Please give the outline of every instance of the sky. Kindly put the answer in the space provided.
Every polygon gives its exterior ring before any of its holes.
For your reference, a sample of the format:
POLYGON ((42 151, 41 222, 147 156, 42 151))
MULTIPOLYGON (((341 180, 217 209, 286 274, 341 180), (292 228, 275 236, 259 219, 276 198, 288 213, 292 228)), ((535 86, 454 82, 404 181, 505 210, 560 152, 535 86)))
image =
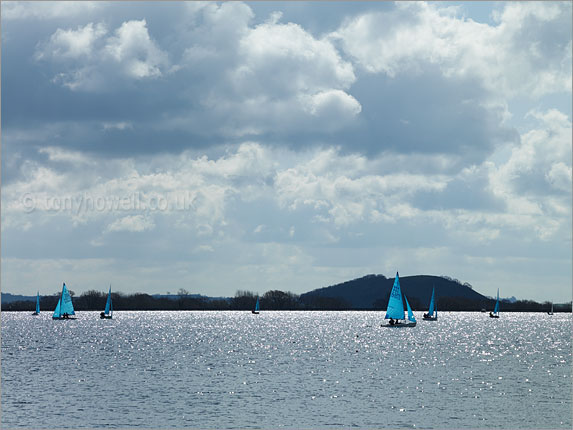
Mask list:
POLYGON ((2 291, 25 295, 57 293, 63 282, 77 294, 90 290, 157 293, 175 293, 180 289, 211 296, 233 296, 238 289, 262 293, 274 289, 300 293, 371 274, 446 275, 469 283, 481 294, 544 301, 564 302, 572 299, 572 2, 397 2, 76 2, 2 2, 2 127, 1 270, 2 291))

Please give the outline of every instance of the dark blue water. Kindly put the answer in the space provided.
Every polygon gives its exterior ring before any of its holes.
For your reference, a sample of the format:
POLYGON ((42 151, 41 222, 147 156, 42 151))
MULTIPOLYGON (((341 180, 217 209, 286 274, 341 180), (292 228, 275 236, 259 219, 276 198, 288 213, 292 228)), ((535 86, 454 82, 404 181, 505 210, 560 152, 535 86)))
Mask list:
POLYGON ((415 328, 380 328, 384 313, 376 312, 262 312, 259 316, 246 312, 115 312, 113 320, 100 320, 98 312, 79 312, 75 321, 52 321, 48 311, 35 318, 27 313, 2 313, 2 427, 49 428, 159 427, 230 428, 405 428, 572 428, 572 314, 504 314, 496 321, 481 313, 442 313, 438 322, 425 322, 417 312, 418 324, 415 328))

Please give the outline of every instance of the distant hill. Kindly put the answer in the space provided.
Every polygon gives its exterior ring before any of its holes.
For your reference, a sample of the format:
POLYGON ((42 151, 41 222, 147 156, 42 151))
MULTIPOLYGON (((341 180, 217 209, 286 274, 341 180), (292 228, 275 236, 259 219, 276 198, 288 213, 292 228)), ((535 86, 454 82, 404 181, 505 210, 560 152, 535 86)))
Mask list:
MULTIPOLYGON (((395 278, 387 278, 383 275, 371 275, 327 287, 313 290, 300 296, 301 301, 310 302, 317 297, 341 300, 352 309, 385 309, 395 278)), ((446 277, 422 275, 400 277, 401 292, 406 295, 411 306, 417 310, 425 309, 428 305, 431 297, 432 287, 435 287, 438 304, 448 298, 449 300, 488 304, 492 300, 474 291, 469 284, 463 284, 456 280, 446 277)))

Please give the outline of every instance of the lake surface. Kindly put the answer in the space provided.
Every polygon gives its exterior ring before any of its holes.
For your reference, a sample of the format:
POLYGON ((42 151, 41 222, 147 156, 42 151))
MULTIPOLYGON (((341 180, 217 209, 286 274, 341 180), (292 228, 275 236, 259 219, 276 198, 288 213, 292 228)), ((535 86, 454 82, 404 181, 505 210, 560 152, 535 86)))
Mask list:
POLYGON ((417 311, 418 326, 411 328, 381 328, 384 312, 261 312, 260 316, 245 312, 115 312, 112 320, 99 320, 99 312, 78 312, 75 321, 53 321, 48 311, 35 318, 27 313, 1 313, 2 334, 2 427, 47 428, 168 427, 215 428, 539 428, 572 428, 572 314, 503 313, 497 321, 482 313, 441 313, 438 322, 425 322, 417 311))

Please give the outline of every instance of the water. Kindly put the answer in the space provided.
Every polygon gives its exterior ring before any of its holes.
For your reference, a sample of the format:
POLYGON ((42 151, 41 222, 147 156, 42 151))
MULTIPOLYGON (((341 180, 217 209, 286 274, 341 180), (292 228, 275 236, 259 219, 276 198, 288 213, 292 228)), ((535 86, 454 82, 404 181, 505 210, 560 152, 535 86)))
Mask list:
POLYGON ((2 313, 2 427, 46 428, 167 427, 218 428, 342 428, 570 428, 572 424, 572 314, 555 314, 505 313, 496 321, 481 313, 441 313, 439 322, 422 321, 420 312, 416 328, 381 328, 382 312, 262 312, 259 316, 246 312, 114 312, 114 320, 100 320, 98 312, 78 312, 76 321, 52 321, 50 311, 34 317, 26 313, 2 313))

